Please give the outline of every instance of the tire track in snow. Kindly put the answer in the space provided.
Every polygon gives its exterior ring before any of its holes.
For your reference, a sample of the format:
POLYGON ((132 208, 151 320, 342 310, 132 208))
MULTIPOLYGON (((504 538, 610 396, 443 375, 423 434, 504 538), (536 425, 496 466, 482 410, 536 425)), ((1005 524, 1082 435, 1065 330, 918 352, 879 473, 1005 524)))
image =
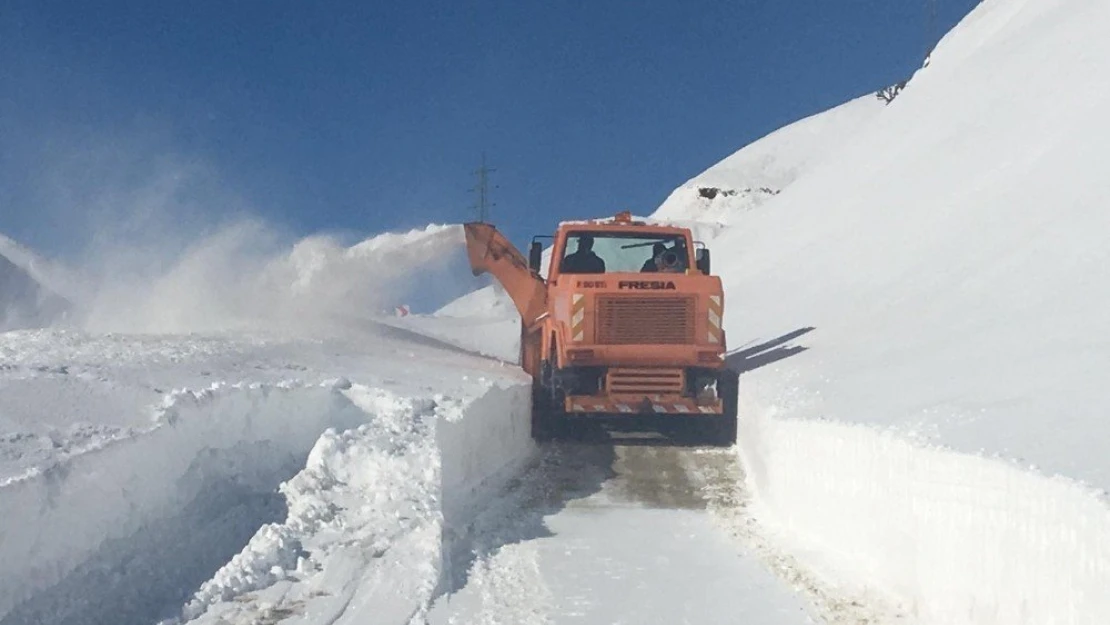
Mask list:
POLYGON ((707 507, 722 529, 777 577, 807 599, 816 611, 816 617, 828 625, 872 625, 911 624, 909 617, 886 605, 880 598, 872 596, 847 596, 811 572, 794 558, 775 548, 773 541, 749 511, 751 496, 745 485, 746 476, 735 450, 711 450, 698 452, 683 459, 694 481, 701 484, 707 507))
MULTIPOLYGON (((478 623, 552 623, 594 618, 606 610, 619 610, 620 599, 607 600, 565 579, 561 572, 552 577, 552 559, 569 559, 572 567, 581 566, 591 570, 570 571, 570 576, 598 575, 621 588, 657 589, 664 594, 652 599, 666 605, 667 586, 685 573, 644 564, 639 560, 669 559, 686 544, 682 535, 701 525, 687 522, 731 504, 742 489, 743 472, 734 451, 652 444, 652 440, 610 444, 596 441, 586 443, 553 443, 544 446, 536 463, 520 475, 470 526, 458 531, 454 537, 452 580, 430 612, 428 622, 435 624, 478 623), (679 534, 647 537, 664 547, 626 559, 627 549, 606 550, 604 533, 612 531, 614 522, 631 526, 656 523, 679 534), (551 521, 568 513, 585 527, 586 535, 572 533, 558 536, 549 527, 551 521)), ((693 611, 696 622, 716 622, 734 617, 694 603, 688 595, 674 598, 681 606, 668 605, 671 612, 693 611)), ((746 578, 736 580, 737 589, 750 593, 754 581, 746 578)), ((859 620, 828 620, 836 624, 878 622, 859 620)), ((742 547, 722 532, 720 541, 742 547)), ((799 620, 773 622, 810 622, 799 612, 799 620)), ((791 596, 785 589, 774 588, 781 594, 791 596)), ((719 554, 705 554, 711 561, 719 554)))

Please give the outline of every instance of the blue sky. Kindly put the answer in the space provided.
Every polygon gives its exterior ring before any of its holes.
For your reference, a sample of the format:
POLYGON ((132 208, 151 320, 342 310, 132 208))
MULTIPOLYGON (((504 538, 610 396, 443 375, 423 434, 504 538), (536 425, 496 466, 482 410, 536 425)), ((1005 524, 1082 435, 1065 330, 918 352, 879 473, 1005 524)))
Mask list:
MULTIPOLYGON (((189 188, 182 223, 192 228, 226 214, 230 206, 246 207, 293 233, 336 231, 358 234, 470 219, 472 175, 484 150, 495 172, 493 220, 520 242, 531 233, 549 233, 558 220, 611 214, 621 209, 650 213, 672 189, 741 146, 792 121, 909 76, 920 64, 926 43, 925 3, 872 0, 763 2, 745 1, 536 2, 442 1, 305 3, 288 1, 99 2, 8 0, 0 14, 0 231, 55 255, 81 244, 89 229, 82 217, 92 204, 142 202, 142 189, 160 176, 203 171, 203 183, 189 188)), ((938 0, 938 38, 973 7, 973 0, 938 0)))

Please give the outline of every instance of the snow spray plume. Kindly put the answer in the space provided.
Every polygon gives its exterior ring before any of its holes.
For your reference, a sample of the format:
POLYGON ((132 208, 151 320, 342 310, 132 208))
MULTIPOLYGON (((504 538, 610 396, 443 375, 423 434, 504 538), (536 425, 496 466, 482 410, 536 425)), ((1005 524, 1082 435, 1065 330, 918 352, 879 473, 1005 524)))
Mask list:
POLYGON ((477 286, 467 267, 461 227, 433 226, 407 233, 378 235, 348 248, 333 236, 318 235, 298 240, 245 209, 245 203, 222 189, 210 171, 196 163, 170 157, 135 159, 116 153, 99 153, 66 161, 65 174, 51 177, 51 209, 45 212, 54 223, 73 223, 80 234, 74 253, 77 279, 67 281, 74 286, 65 295, 75 303, 76 314, 69 320, 87 330, 101 332, 170 333, 269 330, 297 333, 328 331, 358 323, 364 329, 368 318, 390 311, 399 304, 410 304, 415 312, 432 310, 477 286))
POLYGON ((328 236, 312 236, 287 247, 259 221, 244 221, 228 227, 187 247, 183 254, 153 279, 103 287, 90 310, 86 326, 89 330, 158 333, 206 332, 261 329, 304 334, 326 332, 356 324, 365 329, 368 320, 403 302, 418 301, 431 309, 472 288, 460 274, 469 270, 463 255, 461 227, 433 226, 403 234, 384 234, 347 248, 328 236))

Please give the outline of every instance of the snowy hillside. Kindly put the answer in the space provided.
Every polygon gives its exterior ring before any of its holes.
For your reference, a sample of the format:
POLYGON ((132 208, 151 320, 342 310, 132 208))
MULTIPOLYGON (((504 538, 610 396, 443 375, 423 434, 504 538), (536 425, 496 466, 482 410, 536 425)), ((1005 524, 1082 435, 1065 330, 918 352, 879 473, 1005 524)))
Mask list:
POLYGON ((741 149, 675 189, 651 217, 663 220, 695 220, 728 224, 747 211, 762 206, 774 199, 807 172, 854 138, 864 126, 878 117, 885 105, 872 94, 868 94, 835 108, 788 125, 741 149))
POLYGON ((1105 285, 1110 279, 1108 200, 1110 183, 1103 166, 1110 144, 1110 68, 1105 33, 1110 31, 1110 3, 1077 1, 987 0, 947 37, 897 100, 777 198, 773 210, 753 212, 717 240, 716 265, 726 281, 726 317, 746 410, 740 446, 762 519, 801 557, 822 573, 888 597, 928 623, 1104 623, 1110 616, 1110 512, 1104 492, 1110 487, 1110 346, 1105 285))

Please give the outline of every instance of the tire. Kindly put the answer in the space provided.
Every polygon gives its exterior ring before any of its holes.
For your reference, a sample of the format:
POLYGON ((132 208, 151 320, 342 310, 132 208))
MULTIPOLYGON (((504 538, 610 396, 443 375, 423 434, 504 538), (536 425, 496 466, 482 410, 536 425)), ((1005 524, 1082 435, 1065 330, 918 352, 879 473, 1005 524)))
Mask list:
POLYGON ((538 408, 533 408, 531 427, 531 437, 538 443, 543 443, 552 440, 556 435, 556 427, 555 418, 546 410, 538 408))
POLYGON ((531 418, 531 435, 534 441, 541 443, 549 441, 556 437, 560 423, 559 414, 547 391, 538 386, 533 389, 533 398, 531 418))
POLYGON ((725 369, 718 380, 718 391, 723 401, 723 414, 712 417, 706 424, 706 439, 710 445, 720 447, 731 447, 736 443, 738 431, 738 373, 730 369, 725 369))

